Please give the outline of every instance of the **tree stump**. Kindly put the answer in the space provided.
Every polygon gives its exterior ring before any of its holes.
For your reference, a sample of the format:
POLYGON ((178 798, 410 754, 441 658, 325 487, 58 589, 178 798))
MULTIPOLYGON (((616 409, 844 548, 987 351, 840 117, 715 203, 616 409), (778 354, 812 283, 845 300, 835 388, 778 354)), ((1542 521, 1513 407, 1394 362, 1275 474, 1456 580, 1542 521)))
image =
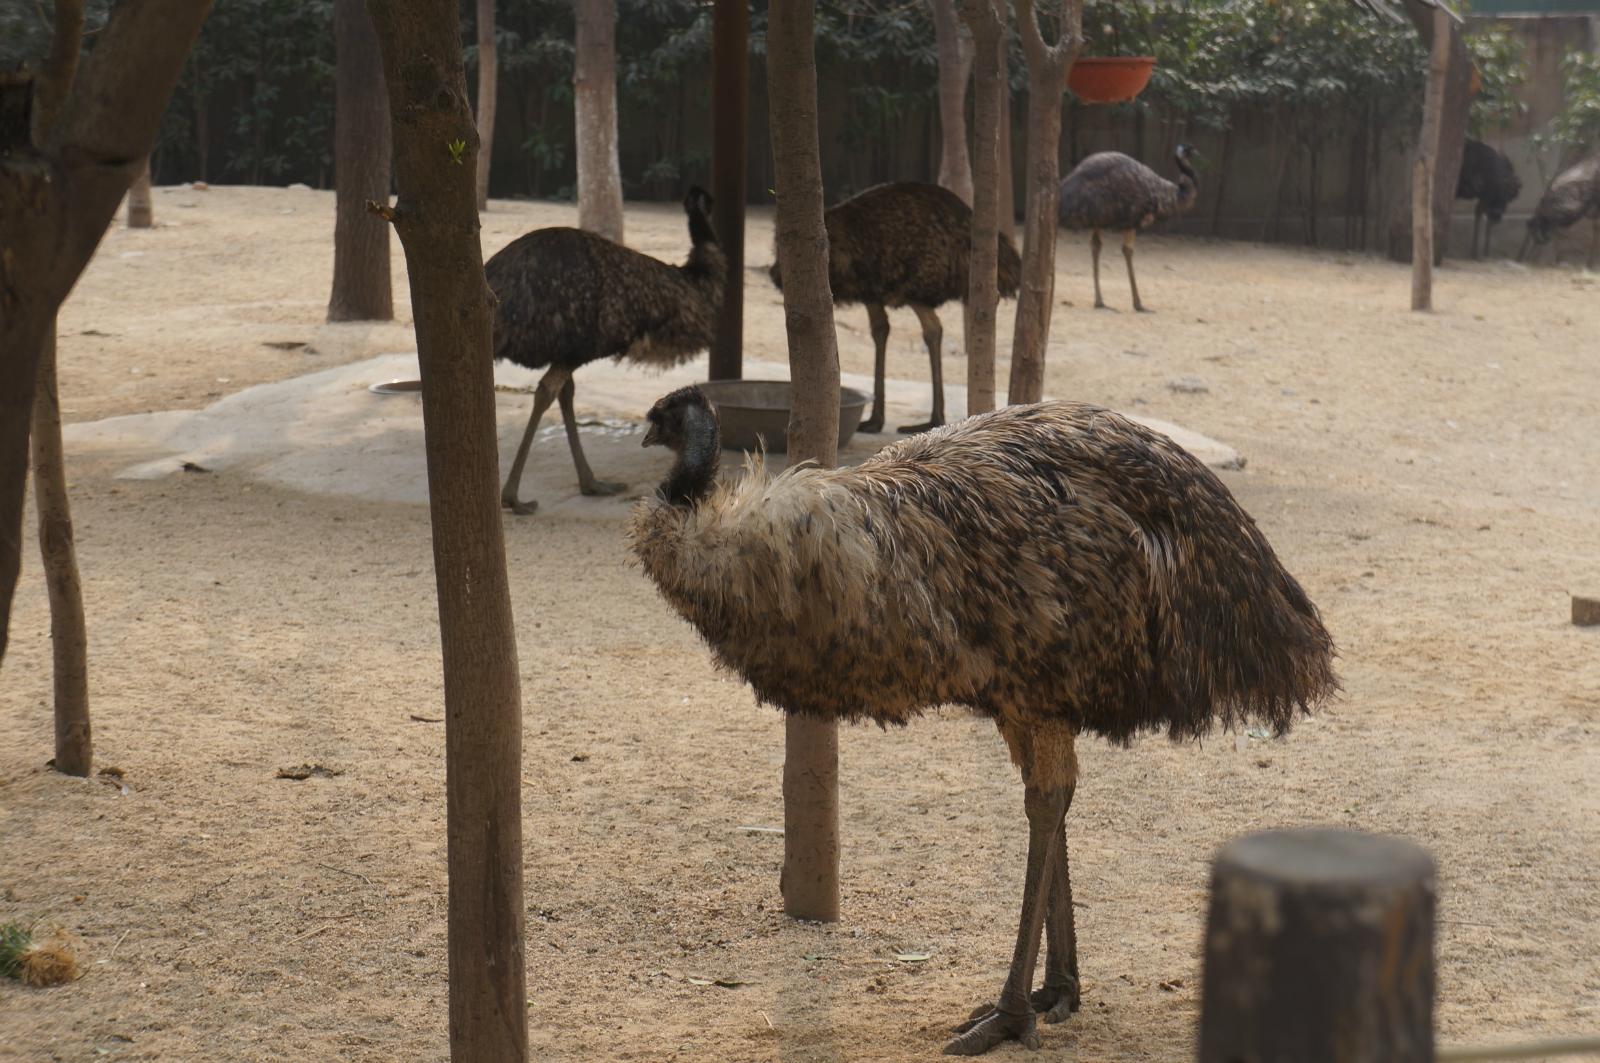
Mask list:
POLYGON ((1596 598, 1573 595, 1571 601, 1571 621, 1574 626, 1591 626, 1600 625, 1600 598, 1596 598))
POLYGON ((1224 847, 1215 861, 1206 941, 1200 1052, 1201 1063, 1407 1063, 1434 1060, 1433 1032, 1435 867, 1429 854, 1404 840, 1338 830, 1269 831, 1239 839, 1224 847))

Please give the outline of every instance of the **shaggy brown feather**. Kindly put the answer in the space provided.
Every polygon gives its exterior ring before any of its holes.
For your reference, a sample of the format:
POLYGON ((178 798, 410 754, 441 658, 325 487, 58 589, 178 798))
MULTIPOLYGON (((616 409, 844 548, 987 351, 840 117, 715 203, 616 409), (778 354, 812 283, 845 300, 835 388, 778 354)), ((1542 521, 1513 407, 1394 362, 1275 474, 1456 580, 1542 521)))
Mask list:
POLYGON ((1156 728, 1179 740, 1252 718, 1283 732, 1294 713, 1336 690, 1330 639, 1306 593, 1279 562, 1255 524, 1211 471, 1167 438, 1097 406, 1057 402, 1002 409, 887 448, 858 467, 832 470, 801 466, 771 478, 754 458, 739 484, 714 488, 695 506, 643 501, 630 519, 632 549, 665 598, 702 633, 720 663, 747 679, 761 700, 791 712, 900 725, 931 706, 956 702, 991 716, 1059 722, 1121 742, 1156 728))

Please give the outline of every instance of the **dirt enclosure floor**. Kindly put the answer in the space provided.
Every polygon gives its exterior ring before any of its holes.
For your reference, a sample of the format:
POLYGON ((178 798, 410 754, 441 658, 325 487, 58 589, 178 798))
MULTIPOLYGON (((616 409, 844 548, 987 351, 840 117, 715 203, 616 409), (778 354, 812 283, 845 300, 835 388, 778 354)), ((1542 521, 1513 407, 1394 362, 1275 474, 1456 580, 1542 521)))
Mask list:
MULTIPOLYGON (((1083 743, 1082 780, 1068 823, 1085 989, 1082 1013, 1044 1032, 1044 1054, 998 1048, 996 1059, 1179 1060, 1193 1056, 1209 858, 1226 838, 1271 825, 1334 824, 1407 835, 1440 861, 1439 1030, 1453 1044, 1600 1031, 1600 631, 1568 624, 1568 593, 1600 593, 1600 283, 1572 271, 1455 263, 1437 275, 1437 314, 1409 313, 1407 269, 1367 257, 1153 236, 1138 243, 1147 315, 1091 311, 1086 240, 1062 240, 1047 391, 1176 421, 1238 448, 1247 468, 1222 474, 1323 610, 1340 648, 1345 695, 1279 741, 1220 734, 1200 745, 1083 743)), ((123 773, 83 782, 44 769, 50 749, 48 614, 30 529, 0 700, 0 919, 60 927, 78 943, 86 976, 47 992, 0 983, 0 1060, 443 1060, 446 1056, 444 785, 439 658, 426 507, 287 491, 223 469, 137 481, 115 475, 143 456, 80 446, 68 449, 90 628, 97 764, 123 773), (296 782, 274 774, 304 763, 341 773, 296 782)), ((528 1013, 535 1058, 555 1060, 924 1060, 937 1054, 950 1024, 997 991, 1009 957, 1026 842, 1020 786, 992 727, 945 710, 900 733, 843 732, 844 921, 824 928, 783 918, 776 873, 780 826, 781 720, 724 675, 624 556, 619 506, 505 518, 524 692, 528 1013)), ((159 191, 153 232, 112 231, 61 316, 61 387, 69 421, 202 406, 247 387, 414 346, 396 242, 396 325, 322 326, 331 268, 332 194, 224 188, 159 191)), ((783 360, 782 308, 758 267, 770 262, 771 214, 750 224, 749 358, 783 360)), ((677 260, 687 248, 681 212, 652 205, 629 210, 631 244, 677 260)), ((485 219, 486 254, 529 228, 574 220, 562 205, 497 203, 485 219)), ((893 313, 891 374, 920 380, 927 373, 913 316, 893 313)), ((864 312, 839 312, 845 369, 871 369, 864 312)), ((1129 306, 1116 255, 1104 276, 1109 303, 1129 306)), ((571 468, 559 434, 531 459, 571 468)), ((501 409, 505 456, 524 414, 501 409)))

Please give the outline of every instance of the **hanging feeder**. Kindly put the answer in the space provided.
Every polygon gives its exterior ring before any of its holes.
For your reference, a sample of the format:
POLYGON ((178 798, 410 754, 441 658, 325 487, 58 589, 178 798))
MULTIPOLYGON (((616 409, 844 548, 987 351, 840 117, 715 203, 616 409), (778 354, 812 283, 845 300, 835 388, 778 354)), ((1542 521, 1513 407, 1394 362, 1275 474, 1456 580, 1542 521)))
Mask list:
POLYGON ((1127 102, 1135 98, 1148 84, 1155 61, 1154 56, 1114 56, 1110 57, 1083 57, 1075 61, 1068 75, 1068 87, 1081 102, 1099 104, 1127 102))

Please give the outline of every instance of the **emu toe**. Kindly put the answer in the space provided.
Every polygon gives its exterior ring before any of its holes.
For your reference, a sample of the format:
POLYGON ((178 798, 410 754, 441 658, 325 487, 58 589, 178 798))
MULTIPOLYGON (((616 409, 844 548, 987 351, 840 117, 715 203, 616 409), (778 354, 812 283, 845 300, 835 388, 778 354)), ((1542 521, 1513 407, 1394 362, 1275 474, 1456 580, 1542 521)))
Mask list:
MULTIPOLYGON (((1029 1001, 1032 1008, 1046 1024, 1057 1024, 1068 1020, 1072 1014, 1080 1010, 1080 988, 1075 976, 1066 976, 1067 980, 1059 984, 1047 983, 1030 994, 1029 1001)), ((997 1004, 987 1003, 978 1007, 970 1013, 968 1022, 957 1030, 964 1031, 989 1015, 998 1011, 997 1004)))
POLYGON ((628 485, 624 483, 595 480, 585 484, 580 484, 580 492, 586 496, 613 496, 625 491, 628 485))
POLYGON ((875 411, 872 416, 860 423, 857 430, 864 433, 878 433, 882 431, 884 423, 884 419, 881 413, 875 411))
POLYGON ((1038 1049, 1040 1044, 1035 1017, 1031 1010, 1020 1016, 985 1007, 978 1009, 973 1018, 956 1028, 957 1036, 947 1043, 942 1052, 946 1055, 969 1056, 981 1055, 1004 1041, 1015 1040, 1030 1049, 1038 1049))
POLYGON ((510 510, 515 514, 521 516, 531 515, 536 512, 538 505, 537 499, 524 502, 518 501, 514 495, 502 494, 502 507, 510 510))
POLYGON ((945 422, 942 418, 932 418, 928 422, 917 424, 901 426, 897 430, 902 434, 915 434, 931 430, 935 428, 942 427, 945 422))

